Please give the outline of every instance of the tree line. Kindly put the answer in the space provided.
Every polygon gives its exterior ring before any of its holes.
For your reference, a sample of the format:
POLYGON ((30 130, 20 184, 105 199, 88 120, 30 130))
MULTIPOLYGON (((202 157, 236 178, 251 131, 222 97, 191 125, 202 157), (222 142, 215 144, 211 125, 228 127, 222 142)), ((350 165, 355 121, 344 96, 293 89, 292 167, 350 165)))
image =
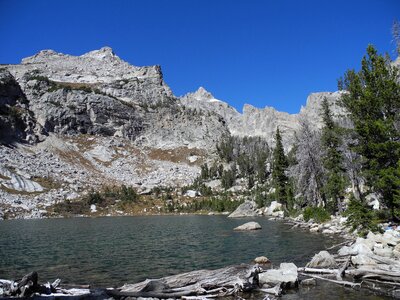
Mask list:
POLYGON ((248 189, 257 190, 261 187, 273 194, 273 198, 282 203, 288 213, 309 207, 321 208, 332 214, 348 214, 349 222, 357 227, 360 223, 365 227, 371 227, 375 219, 389 219, 398 221, 400 217, 400 79, 398 67, 393 65, 389 57, 381 55, 370 44, 361 62, 361 71, 348 70, 338 82, 340 94, 339 104, 348 113, 344 117, 350 120, 351 126, 342 127, 333 113, 329 102, 325 98, 322 104, 321 115, 323 122, 323 129, 316 129, 309 120, 304 119, 300 121, 300 130, 296 133, 294 144, 290 150, 285 152, 279 127, 276 131, 274 148, 270 149, 267 142, 260 137, 237 137, 227 136, 216 146, 220 163, 215 163, 210 167, 204 164, 198 183, 212 179, 220 179, 223 187, 228 190, 239 177, 247 179, 248 189), (378 198, 383 208, 374 215, 368 205, 368 195, 374 193, 378 198))

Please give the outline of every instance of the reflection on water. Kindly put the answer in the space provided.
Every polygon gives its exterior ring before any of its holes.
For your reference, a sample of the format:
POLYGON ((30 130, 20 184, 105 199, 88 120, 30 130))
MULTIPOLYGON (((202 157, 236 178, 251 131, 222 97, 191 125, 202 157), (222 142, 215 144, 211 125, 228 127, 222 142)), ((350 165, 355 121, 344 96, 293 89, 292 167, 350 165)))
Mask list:
MULTIPOLYGON (((75 218, 71 219, 27 220, 13 220, 0 222, 0 278, 18 278, 33 270, 38 271, 41 281, 52 280, 59 277, 66 283, 91 284, 97 286, 119 286, 126 282, 135 282, 148 278, 155 278, 202 268, 216 268, 251 261, 258 256, 265 255, 276 264, 285 261, 304 265, 314 253, 338 241, 333 238, 297 230, 290 230, 290 226, 262 218, 256 219, 264 229, 252 232, 234 232, 233 228, 249 220, 246 219, 231 219, 221 216, 147 216, 142 217, 75 218)), ((287 299, 301 299, 293 295, 286 295, 287 299)), ((325 298, 329 299, 351 299, 349 298, 325 298)))

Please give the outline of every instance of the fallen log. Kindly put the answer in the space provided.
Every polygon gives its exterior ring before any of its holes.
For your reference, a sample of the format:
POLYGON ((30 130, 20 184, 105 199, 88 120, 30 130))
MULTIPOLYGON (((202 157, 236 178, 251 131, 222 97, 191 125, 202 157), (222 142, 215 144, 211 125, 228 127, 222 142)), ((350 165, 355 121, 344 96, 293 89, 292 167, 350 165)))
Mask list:
POLYGON ((17 297, 22 298, 22 297, 26 298, 34 295, 47 296, 63 296, 84 297, 92 293, 87 289, 64 289, 60 287, 60 279, 55 280, 51 285, 50 283, 44 284, 39 284, 38 280, 38 276, 37 272, 31 272, 23 277, 23 278, 15 281, 5 280, 0 280, 0 298, 17 297))
POLYGON ((256 265, 251 265, 241 264, 243 265, 232 266, 215 270, 201 270, 170 276, 155 280, 148 280, 134 284, 126 284, 119 289, 107 290, 107 294, 113 297, 119 298, 124 297, 151 297, 163 299, 167 298, 188 297, 208 296, 212 297, 221 296, 235 295, 240 292, 247 292, 258 288, 258 274, 263 270, 256 265))
POLYGON ((281 285, 279 284, 278 283, 275 287, 271 288, 265 288, 257 289, 257 291, 260 291, 268 294, 272 294, 276 296, 280 296, 282 293, 281 285))
POLYGON ((376 277, 383 276, 387 278, 391 280, 389 281, 400 282, 400 273, 398 272, 388 271, 375 268, 365 267, 360 267, 362 268, 354 269, 346 271, 346 274, 351 275, 357 278, 360 278, 368 275, 370 277, 374 276, 376 277))
POLYGON ((356 283, 348 281, 340 280, 336 280, 327 278, 320 276, 310 274, 306 273, 301 273, 301 275, 302 275, 326 281, 341 285, 350 287, 354 288, 357 287, 361 287, 361 283, 356 283))
POLYGON ((342 279, 345 274, 345 272, 350 265, 351 263, 351 256, 349 256, 347 260, 339 270, 338 269, 337 278, 338 280, 342 280, 342 279))
POLYGON ((334 245, 330 247, 325 249, 327 251, 334 249, 340 246, 351 244, 351 241, 347 241, 337 244, 334 245))
POLYGON ((339 270, 337 269, 326 269, 312 268, 305 267, 301 268, 298 268, 298 272, 304 273, 321 274, 331 274, 335 275, 338 274, 339 270))

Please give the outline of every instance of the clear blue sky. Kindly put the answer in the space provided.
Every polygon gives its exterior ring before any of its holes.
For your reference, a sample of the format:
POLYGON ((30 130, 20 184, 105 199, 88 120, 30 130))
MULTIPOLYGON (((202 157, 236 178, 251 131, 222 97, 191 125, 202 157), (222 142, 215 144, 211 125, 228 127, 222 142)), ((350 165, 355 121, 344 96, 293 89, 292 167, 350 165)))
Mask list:
POLYGON ((165 80, 175 94, 179 96, 203 86, 218 98, 226 101, 240 110, 245 102, 258 107, 272 106, 295 114, 304 103, 309 92, 336 90, 338 78, 349 68, 357 68, 368 44, 374 44, 380 52, 388 52, 394 57, 394 46, 392 42, 391 27, 394 19, 400 19, 400 0, 340 0, 336 1, 320 0, 277 0, 273 1, 237 0, 170 0, 94 1, 74 0, 44 1, 0 0, 0 63, 18 63, 24 57, 29 56, 43 49, 53 49, 63 53, 79 55, 106 45, 112 47, 118 56, 135 65, 162 65, 165 80))

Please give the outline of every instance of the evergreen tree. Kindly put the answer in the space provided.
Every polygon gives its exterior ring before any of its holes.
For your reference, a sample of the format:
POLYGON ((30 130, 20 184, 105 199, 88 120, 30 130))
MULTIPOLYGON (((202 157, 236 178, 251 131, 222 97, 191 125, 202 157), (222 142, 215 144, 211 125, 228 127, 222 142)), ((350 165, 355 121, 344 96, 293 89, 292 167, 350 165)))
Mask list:
POLYGON ((344 197, 344 193, 346 182, 345 173, 346 171, 343 165, 343 156, 340 149, 342 141, 341 142, 340 128, 334 122, 329 104, 326 98, 322 101, 322 115, 324 126, 322 129, 321 141, 324 152, 323 159, 323 164, 326 171, 326 182, 324 188, 326 196, 330 199, 327 204, 327 210, 332 213, 337 211, 341 212, 342 208, 341 204, 344 197))
POLYGON ((396 218, 396 211, 400 206, 400 94, 399 73, 398 69, 390 64, 390 58, 379 55, 374 47, 370 45, 367 49, 367 54, 362 60, 362 68, 358 73, 353 70, 347 71, 343 79, 339 81, 339 87, 347 91, 342 96, 342 103, 348 111, 353 122, 358 142, 354 149, 361 157, 362 173, 366 179, 368 186, 382 195, 382 199, 390 210, 392 218, 396 218))
POLYGON ((206 180, 210 177, 208 166, 206 162, 204 165, 201 165, 201 172, 200 176, 202 180, 206 180))
POLYGON ((264 183, 267 178, 269 174, 268 175, 266 167, 266 163, 268 156, 268 152, 266 151, 258 151, 255 158, 256 170, 257 179, 260 184, 264 183))
POLYGON ((278 202, 282 203, 287 207, 287 188, 288 178, 285 172, 288 167, 288 163, 287 159, 285 155, 279 128, 277 128, 275 139, 276 141, 276 145, 273 153, 272 176, 275 189, 275 195, 278 202))

